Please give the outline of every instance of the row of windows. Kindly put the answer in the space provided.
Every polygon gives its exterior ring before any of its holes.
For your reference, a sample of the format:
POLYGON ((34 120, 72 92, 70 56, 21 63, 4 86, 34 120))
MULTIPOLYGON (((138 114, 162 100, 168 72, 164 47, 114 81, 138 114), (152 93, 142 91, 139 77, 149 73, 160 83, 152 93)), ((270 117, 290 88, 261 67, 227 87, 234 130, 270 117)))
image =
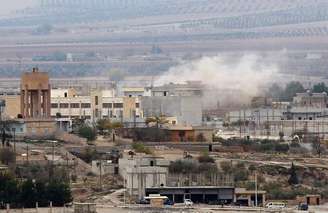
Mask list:
MULTIPOLYGON (((103 103, 103 108, 112 108, 114 105, 114 108, 123 108, 123 103, 113 103, 115 104, 109 103, 103 103)), ((58 105, 61 108, 69 108, 69 103, 59 103, 61 104, 56 103, 52 103, 51 106, 53 108, 58 108, 58 105)), ((70 108, 80 108, 80 104, 78 103, 70 103, 70 108)), ((91 104, 89 103, 81 103, 81 108, 91 108, 91 104)), ((136 103, 136 108, 139 108, 140 106, 140 104, 138 103, 136 103)))
MULTIPOLYGON (((69 104, 70 106, 70 108, 80 108, 80 104, 79 103, 75 103, 67 104, 69 103, 64 103, 56 104, 58 103, 55 103, 51 104, 51 107, 54 108, 58 108, 59 105, 59 108, 69 108, 69 104)), ((81 103, 81 108, 91 108, 91 104, 89 103, 81 103)))
MULTIPOLYGON (((58 108, 58 106, 61 108, 69 108, 69 104, 67 103, 62 103, 58 104, 56 103, 52 103, 51 106, 53 108, 58 108)), ((91 104, 89 103, 81 103, 81 108, 91 108, 91 104)), ((78 103, 71 103, 70 106, 70 108, 80 108, 80 104, 78 103)))

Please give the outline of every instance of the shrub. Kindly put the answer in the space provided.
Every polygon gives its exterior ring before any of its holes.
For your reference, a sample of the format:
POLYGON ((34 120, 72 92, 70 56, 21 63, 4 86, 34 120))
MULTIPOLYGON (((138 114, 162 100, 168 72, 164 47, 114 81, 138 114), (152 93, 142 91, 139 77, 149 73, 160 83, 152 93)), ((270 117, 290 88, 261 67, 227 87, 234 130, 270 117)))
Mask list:
POLYGON ((94 160, 97 159, 98 155, 97 151, 95 149, 88 147, 80 154, 80 156, 79 157, 84 161, 87 163, 91 163, 93 159, 94 160))
POLYGON ((8 165, 9 164, 14 162, 15 160, 15 154, 11 149, 7 148, 3 148, 1 149, 0 150, 0 162, 1 162, 8 165))
POLYGON ((275 151, 285 153, 289 151, 289 145, 287 144, 276 144, 275 147, 275 151))
POLYGON ((198 158, 198 162, 201 163, 215 163, 215 159, 209 156, 210 155, 206 152, 205 152, 200 156, 198 158))
POLYGON ((255 168, 257 167, 253 164, 248 167, 250 168, 248 168, 250 172, 252 172, 256 171, 257 168, 255 168))
POLYGON ((217 165, 214 163, 203 163, 199 165, 198 166, 198 172, 201 173, 209 174, 210 172, 210 174, 215 173, 219 172, 218 171, 217 165))
POLYGON ((185 174, 192 173, 199 173, 210 174, 217 173, 218 171, 217 165, 214 163, 198 163, 197 161, 191 160, 178 160, 171 162, 171 163, 169 167, 169 172, 178 174, 181 173, 185 174))
POLYGON ((133 143, 132 147, 135 151, 135 152, 139 153, 152 154, 152 151, 147 147, 145 147, 143 143, 133 143))
POLYGON ((242 186, 248 190, 254 190, 255 188, 255 182, 253 181, 249 181, 247 182, 242 186))
POLYGON ((96 132, 94 128, 86 125, 81 125, 83 126, 79 127, 78 131, 78 135, 81 137, 85 138, 89 141, 94 141, 96 138, 96 132))
POLYGON ((169 172, 172 173, 191 173, 195 172, 195 171, 198 166, 196 162, 191 160, 176 160, 178 161, 171 162, 169 168, 169 172))
POLYGON ((223 171, 223 172, 227 173, 231 173, 233 169, 232 167, 232 163, 227 161, 222 161, 220 164, 220 166, 223 171))
POLYGON ((290 144, 290 147, 297 148, 301 147, 299 146, 301 145, 297 142, 295 141, 291 141, 293 142, 290 144))
POLYGON ((279 175, 284 175, 284 176, 289 174, 288 171, 289 173, 288 169, 282 166, 278 165, 261 165, 263 166, 259 166, 258 169, 261 173, 263 173, 274 176, 279 175))
POLYGON ((289 188, 285 186, 278 182, 271 182, 264 185, 263 189, 267 191, 268 197, 268 199, 285 200, 291 200, 295 199, 298 195, 303 196, 301 195, 311 194, 315 194, 319 193, 315 190, 308 189, 303 187, 295 187, 289 188))
POLYGON ((236 170, 241 169, 245 169, 245 163, 241 162, 239 162, 235 165, 235 169, 238 169, 236 170))
POLYGON ((213 142, 221 142, 221 143, 225 141, 222 137, 220 137, 213 135, 212 139, 213 137, 213 142))
POLYGON ((328 199, 328 187, 326 186, 327 187, 323 189, 321 193, 323 199, 328 199))
POLYGON ((234 174, 234 180, 237 182, 241 181, 245 181, 248 180, 248 173, 246 169, 239 169, 241 170, 236 170, 236 172, 234 174))
POLYGON ((299 183, 299 181, 296 171, 296 169, 293 163, 292 164, 292 165, 289 172, 290 174, 290 178, 289 176, 288 183, 291 185, 295 185, 299 183))

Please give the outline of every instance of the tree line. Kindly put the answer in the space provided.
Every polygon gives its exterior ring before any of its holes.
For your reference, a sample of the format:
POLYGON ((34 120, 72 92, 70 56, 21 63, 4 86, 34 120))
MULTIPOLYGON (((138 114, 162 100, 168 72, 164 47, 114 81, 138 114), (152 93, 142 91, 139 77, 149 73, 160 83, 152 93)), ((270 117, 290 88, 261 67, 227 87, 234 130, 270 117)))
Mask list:
POLYGON ((29 179, 22 180, 16 179, 10 174, 0 174, 0 208, 4 208, 6 204, 10 204, 11 207, 16 208, 34 208, 37 202, 39 207, 44 207, 49 206, 49 203, 52 202, 53 206, 61 206, 72 201, 71 191, 68 183, 58 180, 51 180, 47 182, 39 180, 29 179))
MULTIPOLYGON (((291 81, 284 87, 282 87, 275 83, 269 88, 267 92, 267 96, 273 98, 274 100, 281 101, 292 101, 294 96, 295 97, 297 93, 303 93, 307 91, 307 90, 300 82, 296 81, 291 81)), ((328 93, 328 87, 324 84, 326 83, 321 82, 321 83, 314 84, 309 90, 313 93, 321 93, 325 92, 328 93)))

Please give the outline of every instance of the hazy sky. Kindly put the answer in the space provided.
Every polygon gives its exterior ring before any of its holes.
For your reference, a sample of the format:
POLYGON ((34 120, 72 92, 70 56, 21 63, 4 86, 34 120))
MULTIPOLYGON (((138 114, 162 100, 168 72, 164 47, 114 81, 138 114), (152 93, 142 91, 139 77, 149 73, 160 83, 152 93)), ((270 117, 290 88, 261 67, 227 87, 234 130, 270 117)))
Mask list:
POLYGON ((7 14, 18 9, 22 9, 28 7, 28 6, 32 6, 38 1, 36 0, 0 0, 1 4, 0 9, 0 14, 7 14))

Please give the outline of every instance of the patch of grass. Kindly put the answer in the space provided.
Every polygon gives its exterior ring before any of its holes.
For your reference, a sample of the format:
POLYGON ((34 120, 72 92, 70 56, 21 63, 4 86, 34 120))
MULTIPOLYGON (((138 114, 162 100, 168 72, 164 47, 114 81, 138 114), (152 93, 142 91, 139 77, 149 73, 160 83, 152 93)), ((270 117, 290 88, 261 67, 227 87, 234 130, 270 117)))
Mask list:
POLYGON ((152 154, 153 154, 151 150, 142 143, 133 143, 132 147, 135 151, 135 152, 139 153, 152 154))

